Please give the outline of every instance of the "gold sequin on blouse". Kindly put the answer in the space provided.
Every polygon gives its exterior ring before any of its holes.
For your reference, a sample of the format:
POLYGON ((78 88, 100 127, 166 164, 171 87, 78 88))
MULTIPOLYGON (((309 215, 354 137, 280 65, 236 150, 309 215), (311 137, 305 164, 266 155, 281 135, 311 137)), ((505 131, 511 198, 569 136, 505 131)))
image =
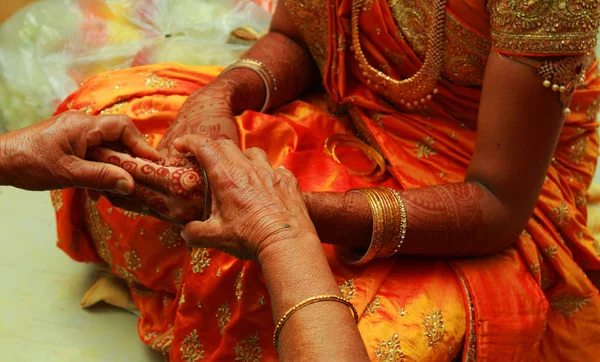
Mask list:
POLYGON ((235 361, 246 362, 259 362, 262 356, 262 350, 259 344, 259 339, 258 332, 256 332, 248 337, 248 338, 240 341, 235 345, 234 349, 235 357, 236 355, 235 361))
POLYGON ((591 300, 588 298, 581 298, 569 293, 563 293, 550 298, 550 306, 557 311, 567 317, 571 317, 584 307, 591 300))
POLYGON ((194 249, 192 252, 192 257, 190 263, 192 266, 192 273, 203 273, 210 265, 210 260, 211 260, 208 249, 204 248, 194 249))
POLYGON ((442 312, 439 309, 432 314, 425 317, 423 324, 425 331, 424 335, 427 337, 429 346, 435 347, 439 341, 441 341, 443 337, 445 329, 444 324, 442 312))
POLYGON ((180 349, 182 356, 182 360, 186 362, 195 362, 199 361, 204 358, 204 348, 198 336, 197 330, 193 330, 183 341, 182 345, 180 349))
POLYGON ((487 5, 490 16, 492 44, 495 50, 511 54, 528 55, 535 55, 548 54, 555 55, 578 54, 594 49, 599 25, 600 5, 600 0, 490 0, 487 5))
POLYGON ((217 324, 221 334, 222 336, 224 333, 224 331, 227 325, 231 319, 231 312, 229 308, 228 303, 223 303, 217 310, 216 316, 217 318, 217 324))
POLYGON ((389 340, 380 343, 375 351, 375 355, 378 362, 402 362, 404 355, 401 349, 399 338, 398 334, 393 334, 389 340))
POLYGON ((63 205, 63 199, 62 194, 60 190, 52 190, 51 192, 50 190, 51 202, 53 207, 55 211, 55 212, 59 212, 62 209, 63 205))

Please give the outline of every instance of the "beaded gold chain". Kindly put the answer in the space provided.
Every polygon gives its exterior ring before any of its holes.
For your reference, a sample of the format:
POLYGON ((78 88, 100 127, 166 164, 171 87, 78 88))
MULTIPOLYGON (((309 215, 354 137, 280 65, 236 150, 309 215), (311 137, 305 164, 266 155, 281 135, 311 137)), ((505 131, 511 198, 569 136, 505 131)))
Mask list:
POLYGON ((377 90, 382 90, 385 97, 392 101, 405 105, 409 109, 421 107, 440 91, 436 87, 442 71, 445 51, 444 45, 445 41, 445 17, 447 0, 435 0, 434 4, 433 27, 428 39, 428 48, 421 68, 412 76, 403 80, 394 79, 370 65, 361 48, 359 30, 359 16, 365 0, 354 0, 352 4, 351 22, 352 48, 366 82, 377 90))

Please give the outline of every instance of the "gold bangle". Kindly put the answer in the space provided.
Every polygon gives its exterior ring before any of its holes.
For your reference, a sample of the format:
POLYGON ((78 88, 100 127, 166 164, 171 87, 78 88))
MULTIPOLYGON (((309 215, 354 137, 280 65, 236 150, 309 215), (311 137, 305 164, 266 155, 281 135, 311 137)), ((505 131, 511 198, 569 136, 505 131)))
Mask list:
POLYGON ((327 301, 333 301, 337 302, 342 303, 349 307, 353 314, 356 323, 358 323, 358 313, 356 309, 352 303, 346 299, 335 295, 320 295, 318 296, 310 297, 301 301, 292 307, 281 317, 279 321, 275 327, 273 338, 273 343, 276 349, 278 346, 278 341, 282 328, 285 323, 293 314, 299 310, 304 307, 318 302, 327 301))
POLYGON ((248 69, 254 71, 261 79, 265 87, 266 96, 264 104, 260 111, 261 113, 266 111, 270 108, 271 102, 271 96, 273 92, 277 90, 276 80, 272 72, 261 62, 257 60, 246 58, 244 58, 237 61, 229 66, 221 72, 220 77, 235 69, 241 69, 239 68, 248 69))

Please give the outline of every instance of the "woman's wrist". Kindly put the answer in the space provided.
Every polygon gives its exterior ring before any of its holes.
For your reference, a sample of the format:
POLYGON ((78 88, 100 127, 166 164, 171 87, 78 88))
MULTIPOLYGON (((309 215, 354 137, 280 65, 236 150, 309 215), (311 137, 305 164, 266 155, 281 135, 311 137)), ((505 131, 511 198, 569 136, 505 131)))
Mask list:
POLYGON ((220 77, 215 80, 215 85, 226 89, 230 106, 234 115, 240 114, 247 110, 252 110, 259 111, 264 105, 266 97, 266 91, 265 86, 261 78, 252 70, 243 68, 231 69, 228 73, 220 77))

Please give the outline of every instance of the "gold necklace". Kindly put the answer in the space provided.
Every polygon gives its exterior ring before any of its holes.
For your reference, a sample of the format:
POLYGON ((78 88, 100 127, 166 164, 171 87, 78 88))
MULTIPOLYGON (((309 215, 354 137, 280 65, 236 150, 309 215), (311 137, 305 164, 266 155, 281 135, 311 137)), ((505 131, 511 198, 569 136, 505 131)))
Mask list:
POLYGON ((409 109, 419 108, 440 91, 436 87, 442 71, 445 51, 444 45, 445 41, 445 17, 447 0, 434 0, 433 30, 428 39, 428 46, 422 66, 413 76, 403 80, 394 79, 370 65, 362 50, 359 35, 359 16, 365 0, 353 0, 351 17, 352 45, 355 57, 358 62, 363 76, 368 84, 373 86, 377 90, 381 90, 384 96, 394 102, 404 105, 409 109))

